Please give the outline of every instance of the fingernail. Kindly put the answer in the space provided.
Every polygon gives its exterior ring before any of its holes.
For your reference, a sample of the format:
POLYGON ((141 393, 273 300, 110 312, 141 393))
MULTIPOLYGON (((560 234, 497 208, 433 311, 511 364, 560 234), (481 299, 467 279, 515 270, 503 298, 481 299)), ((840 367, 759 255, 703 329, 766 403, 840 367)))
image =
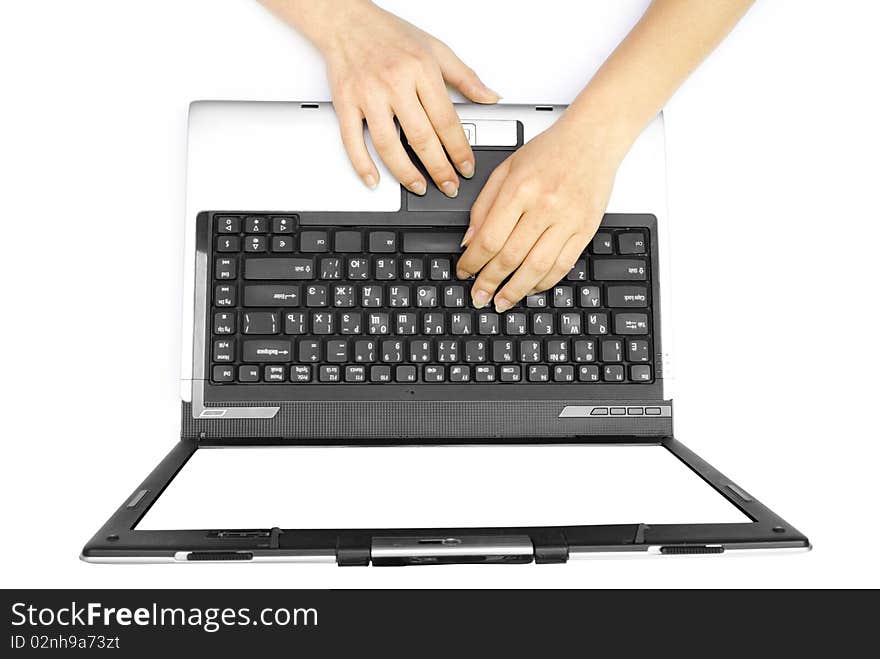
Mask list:
POLYGON ((426 194, 426 183, 423 181, 416 181, 409 186, 410 191, 420 196, 426 194))
POLYGON ((473 301, 475 308, 479 309, 484 307, 488 303, 491 298, 491 294, 481 289, 473 291, 473 301))
POLYGON ((497 312, 501 313, 511 308, 513 305, 508 299, 499 296, 495 298, 495 307, 497 312))
POLYGON ((463 270, 457 270, 456 273, 457 278, 461 280, 465 280, 469 279, 472 275, 469 273, 463 270))
POLYGON ((465 233, 461 242, 460 245, 462 247, 466 246, 473 236, 474 232, 474 227, 469 227, 465 233))
POLYGON ((474 174, 474 163, 471 161, 464 161, 458 164, 458 168, 459 172, 466 178, 471 178, 474 174))
POLYGON ((458 193, 458 186, 451 181, 447 181, 440 184, 440 187, 444 194, 450 198, 455 198, 458 193))
POLYGON ((378 182, 376 177, 371 174, 368 174, 363 177, 363 181, 368 188, 373 189, 377 188, 378 182))

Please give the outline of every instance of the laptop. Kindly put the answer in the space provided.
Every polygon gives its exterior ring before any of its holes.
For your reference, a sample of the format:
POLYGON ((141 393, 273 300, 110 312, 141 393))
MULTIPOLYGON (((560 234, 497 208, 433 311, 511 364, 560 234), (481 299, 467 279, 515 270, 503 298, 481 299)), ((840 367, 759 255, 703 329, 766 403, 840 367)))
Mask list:
POLYGON ((601 227, 570 273, 551 290, 531 296, 505 313, 472 308, 469 282, 456 279, 455 265, 472 204, 492 170, 525 142, 553 124, 565 106, 455 106, 475 155, 477 172, 452 200, 431 185, 423 197, 401 187, 385 169, 376 191, 363 186, 348 164, 330 103, 193 102, 189 115, 180 436, 169 453, 126 498, 81 552, 89 562, 310 561, 355 565, 423 565, 453 563, 555 563, 601 556, 734 555, 756 550, 802 551, 810 548, 807 537, 674 438, 666 330, 670 323, 663 117, 647 127, 622 165, 601 227), (668 482, 677 468, 690 480, 684 490, 668 482), (690 508, 703 495, 712 500, 703 511, 690 508), (631 499, 634 506, 614 513, 614 506, 631 499))

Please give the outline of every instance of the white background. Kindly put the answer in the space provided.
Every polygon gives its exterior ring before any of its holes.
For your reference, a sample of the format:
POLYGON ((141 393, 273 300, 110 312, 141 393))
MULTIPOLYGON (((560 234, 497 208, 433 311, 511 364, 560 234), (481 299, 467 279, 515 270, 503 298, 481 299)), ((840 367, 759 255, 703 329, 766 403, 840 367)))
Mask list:
MULTIPOLYGON (((455 567, 390 570, 285 565, 94 566, 76 560, 81 546, 172 445, 179 431, 178 364, 185 110, 193 98, 326 99, 322 65, 309 48, 249 0, 63 1, 7 0, 0 5, 0 215, 3 224, 2 277, 2 504, 0 582, 4 586, 142 586, 370 587, 395 586, 878 586, 876 506, 878 350, 878 170, 877 9, 875 3, 763 0, 668 107, 669 178, 674 287, 677 436, 810 536, 815 551, 795 557, 624 560, 515 568, 455 567)), ((448 41, 509 102, 567 102, 591 72, 590 63, 618 37, 641 2, 631 2, 616 19, 587 11, 587 2, 443 2, 399 2, 383 3, 448 41)))

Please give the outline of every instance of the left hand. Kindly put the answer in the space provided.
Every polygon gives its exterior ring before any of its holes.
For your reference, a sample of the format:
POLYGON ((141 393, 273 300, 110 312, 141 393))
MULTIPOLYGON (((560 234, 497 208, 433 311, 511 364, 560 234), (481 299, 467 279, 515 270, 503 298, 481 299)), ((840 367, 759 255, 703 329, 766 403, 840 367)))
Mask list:
POLYGON ((621 154, 604 136, 604 131, 583 121, 575 123, 564 116, 550 128, 527 143, 495 169, 472 207, 469 228, 462 243, 467 247, 457 263, 457 276, 463 280, 479 273, 471 289, 474 307, 481 308, 493 300, 498 313, 508 310, 524 297, 550 288, 570 271, 597 230, 607 205, 621 154), (509 279, 499 292, 498 287, 509 275, 509 279))

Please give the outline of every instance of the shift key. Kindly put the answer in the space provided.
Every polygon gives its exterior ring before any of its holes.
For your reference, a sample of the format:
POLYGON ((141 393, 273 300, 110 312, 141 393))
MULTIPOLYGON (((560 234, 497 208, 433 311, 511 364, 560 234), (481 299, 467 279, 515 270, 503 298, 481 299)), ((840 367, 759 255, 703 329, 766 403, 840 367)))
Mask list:
POLYGON ((642 281, 646 280, 647 274, 647 268, 645 259, 593 259, 592 262, 594 280, 601 281, 642 281))
POLYGON ((253 258, 245 260, 245 267, 244 278, 251 280, 257 279, 272 280, 308 280, 314 278, 314 260, 310 258, 253 258))

